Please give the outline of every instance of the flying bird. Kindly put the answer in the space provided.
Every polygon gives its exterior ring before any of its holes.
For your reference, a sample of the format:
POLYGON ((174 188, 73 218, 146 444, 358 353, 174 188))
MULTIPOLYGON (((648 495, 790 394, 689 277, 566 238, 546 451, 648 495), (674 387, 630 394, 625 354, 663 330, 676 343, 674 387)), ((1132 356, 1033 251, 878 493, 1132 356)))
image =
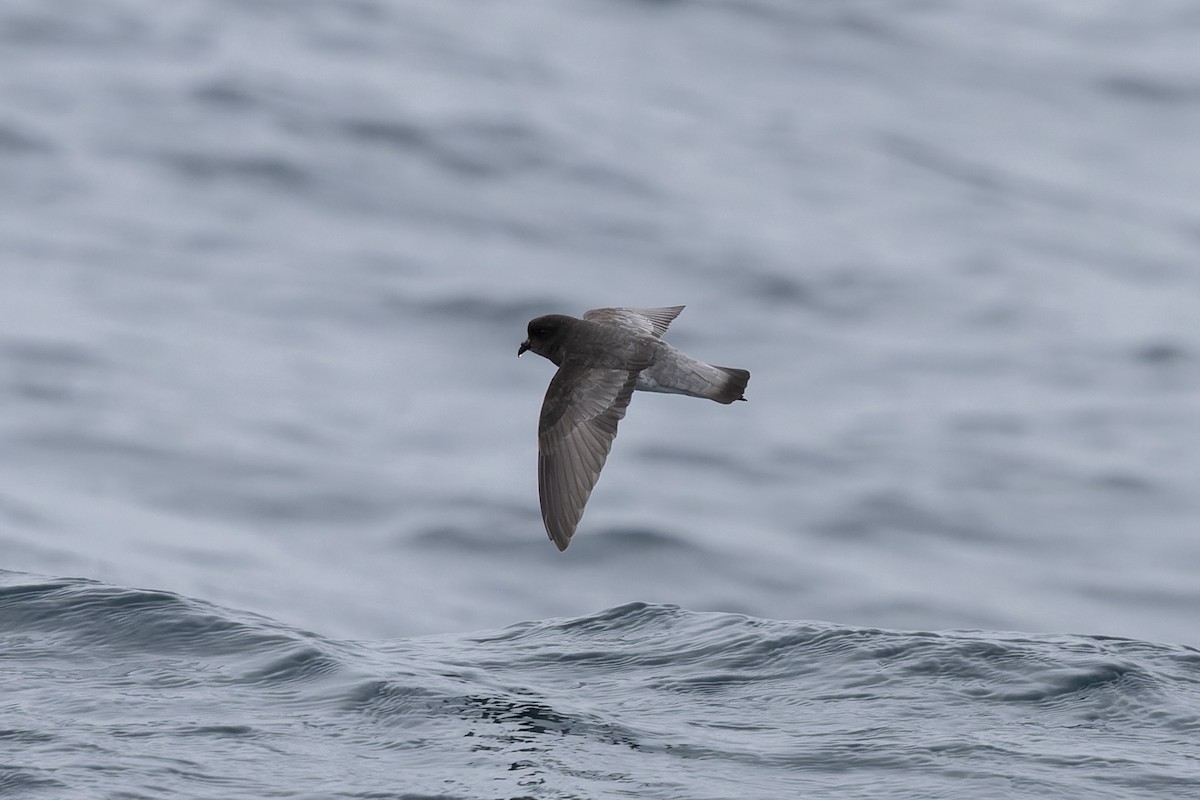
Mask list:
POLYGON ((693 359, 660 339, 685 306, 659 308, 601 308, 587 311, 581 319, 553 313, 529 321, 526 340, 519 345, 518 356, 529 350, 548 359, 559 368, 550 383, 540 412, 538 444, 538 477, 541 512, 548 535, 561 552, 567 548, 605 462, 634 390, 679 394, 710 399, 726 405, 741 399, 751 374, 746 370, 715 366, 693 359))

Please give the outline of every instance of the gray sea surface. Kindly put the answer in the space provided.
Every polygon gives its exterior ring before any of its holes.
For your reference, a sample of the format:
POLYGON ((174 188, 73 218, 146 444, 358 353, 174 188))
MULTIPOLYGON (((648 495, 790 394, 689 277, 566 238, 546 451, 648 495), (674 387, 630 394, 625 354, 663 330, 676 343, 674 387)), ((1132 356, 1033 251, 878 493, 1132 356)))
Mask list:
POLYGON ((1200 53, 1200 5, 1182 0, 1080 3, 900 0, 437 0, 5 0, 0 9, 0 797, 1173 797, 1200 796, 1200 53), (541 528, 536 487, 536 417, 553 365, 515 352, 530 317, 599 307, 687 305, 666 339, 697 358, 752 371, 746 404, 637 393, 570 549, 559 554, 541 528))

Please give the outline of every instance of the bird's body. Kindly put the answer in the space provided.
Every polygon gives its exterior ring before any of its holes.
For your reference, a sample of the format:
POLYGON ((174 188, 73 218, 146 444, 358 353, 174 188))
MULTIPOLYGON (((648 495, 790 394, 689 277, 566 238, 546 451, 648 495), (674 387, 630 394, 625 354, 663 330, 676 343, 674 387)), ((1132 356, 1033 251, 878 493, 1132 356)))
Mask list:
POLYGON ((559 368, 546 393, 539 423, 539 491, 542 513, 548 535, 560 550, 566 550, 601 470, 634 390, 682 394, 728 404, 741 399, 750 376, 747 371, 710 365, 690 357, 660 339, 670 323, 683 310, 683 306, 653 309, 604 308, 587 311, 582 319, 561 315, 548 315, 532 320, 518 354, 530 350, 552 361, 559 368))

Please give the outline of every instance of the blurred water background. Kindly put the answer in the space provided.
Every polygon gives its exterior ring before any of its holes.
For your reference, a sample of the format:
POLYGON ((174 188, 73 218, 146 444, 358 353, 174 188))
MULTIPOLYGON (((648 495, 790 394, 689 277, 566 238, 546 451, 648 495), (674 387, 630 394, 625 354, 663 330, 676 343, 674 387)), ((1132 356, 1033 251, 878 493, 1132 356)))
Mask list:
POLYGON ((92 797, 435 796, 443 797, 1112 796, 1200 791, 1195 738, 1200 719, 1200 278, 1200 6, 1180 0, 1119 3, 725 0, 528 2, 335 0, 8 0, 0 6, 0 554, 0 629, 9 663, 0 710, 0 790, 92 797), (687 303, 666 338, 695 357, 752 371, 747 402, 728 407, 666 395, 636 395, 571 549, 558 554, 540 526, 535 469, 537 411, 553 365, 514 355, 528 319, 541 313, 687 303), (1119 754, 1075 734, 1121 730, 1119 754), (1020 634, 902 634, 955 628, 1020 634))

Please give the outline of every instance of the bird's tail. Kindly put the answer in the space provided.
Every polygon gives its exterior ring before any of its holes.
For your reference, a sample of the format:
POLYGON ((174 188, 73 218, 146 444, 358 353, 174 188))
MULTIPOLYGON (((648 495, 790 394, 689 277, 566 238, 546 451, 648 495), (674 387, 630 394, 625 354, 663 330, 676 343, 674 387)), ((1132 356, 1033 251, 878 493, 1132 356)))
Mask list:
POLYGON ((747 370, 715 366, 691 358, 675 350, 671 350, 668 357, 661 357, 651 366, 640 373, 636 388, 643 391, 681 394, 710 399, 723 404, 729 404, 743 397, 750 375, 747 370))
POLYGON ((729 404, 738 400, 745 400, 744 393, 750 377, 750 373, 742 369, 723 367, 712 367, 721 374, 724 380, 713 381, 712 390, 704 395, 710 399, 723 404, 729 404))

